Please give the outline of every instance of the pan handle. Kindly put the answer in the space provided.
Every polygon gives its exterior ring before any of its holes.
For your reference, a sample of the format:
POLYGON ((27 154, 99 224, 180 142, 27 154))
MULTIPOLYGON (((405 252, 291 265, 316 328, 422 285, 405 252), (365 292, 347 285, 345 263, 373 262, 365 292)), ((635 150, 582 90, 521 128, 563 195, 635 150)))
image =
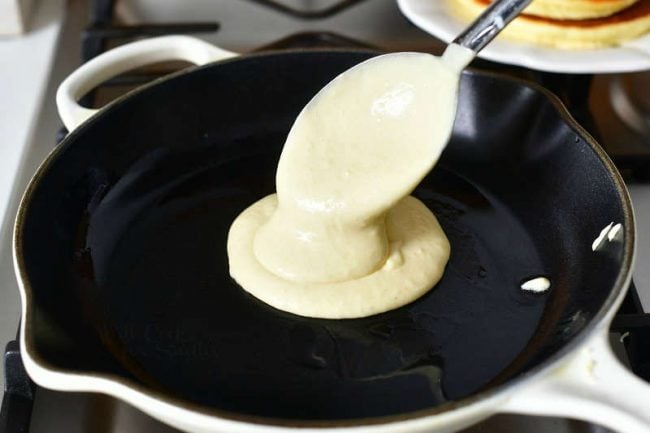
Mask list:
POLYGON ((165 36, 146 39, 123 45, 99 55, 78 68, 62 82, 57 91, 56 100, 59 114, 64 124, 69 131, 73 130, 100 110, 83 107, 76 101, 88 92, 101 83, 124 72, 143 66, 165 61, 182 60, 201 65, 231 57, 238 54, 214 46, 202 40, 188 36, 165 36))
POLYGON ((620 363, 614 354, 608 340, 607 328, 603 326, 577 354, 535 382, 521 387, 514 393, 505 405, 500 408, 501 412, 530 415, 551 416, 579 419, 601 425, 620 433, 647 433, 650 429, 650 385, 636 376, 620 363))

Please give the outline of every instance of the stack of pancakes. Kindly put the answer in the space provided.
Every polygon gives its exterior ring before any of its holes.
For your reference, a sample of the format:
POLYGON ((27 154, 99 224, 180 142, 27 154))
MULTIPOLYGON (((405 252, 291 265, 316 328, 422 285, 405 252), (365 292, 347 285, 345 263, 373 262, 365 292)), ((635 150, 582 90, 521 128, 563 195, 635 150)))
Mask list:
MULTIPOLYGON (((626 40, 632 39, 650 31, 650 0, 534 0, 521 16, 516 19, 503 31, 503 36, 511 39, 561 48, 574 49, 596 48, 616 45, 626 40)), ((465 19, 472 19, 479 15, 489 4, 491 0, 449 0, 452 4, 454 10, 465 19)))

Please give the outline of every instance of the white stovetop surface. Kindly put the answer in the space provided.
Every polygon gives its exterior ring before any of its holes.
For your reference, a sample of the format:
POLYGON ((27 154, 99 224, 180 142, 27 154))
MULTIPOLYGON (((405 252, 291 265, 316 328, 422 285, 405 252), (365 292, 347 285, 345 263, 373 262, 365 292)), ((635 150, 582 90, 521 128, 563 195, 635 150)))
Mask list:
MULTIPOLYGON (((12 264, 11 249, 11 235, 13 221, 18 201, 29 179, 39 164, 54 146, 55 136, 61 124, 56 113, 55 100, 56 86, 72 71, 79 61, 79 35, 87 19, 84 0, 68 0, 68 8, 64 10, 65 0, 38 0, 30 31, 25 36, 0 38, 0 57, 3 66, 0 70, 0 136, 4 139, 0 149, 0 347, 15 337, 20 313, 20 301, 12 264)), ((638 185, 630 188, 637 218, 638 254, 635 278, 645 309, 650 312, 650 267, 644 266, 645 258, 650 257, 650 186, 638 185)), ((235 46, 238 39, 235 29, 224 30, 220 42, 226 48, 242 50, 242 46, 235 46)), ((371 0, 379 7, 392 7, 392 0, 371 0)), ((365 9, 361 8, 354 12, 361 21, 364 17, 365 9)), ((138 15, 143 12, 132 6, 130 14, 138 15)), ((364 35, 357 30, 351 36, 363 39, 364 35)), ((230 12, 226 9, 225 14, 217 18, 225 20, 230 12)), ((130 3, 138 3, 134 0, 125 0, 124 4, 128 7, 130 3)), ((0 389, 4 389, 3 377, 0 373, 0 389)), ((213 0, 229 4, 233 0, 213 0)), ((378 23, 379 28, 386 28, 386 23, 378 23)), ((140 0, 142 4, 153 3, 149 0, 140 0)), ((202 4, 209 0, 192 0, 202 4)), ((276 27, 289 31, 283 24, 276 27)), ((266 42, 274 40, 266 35, 266 42)), ((88 403, 78 402, 70 405, 83 404, 88 403)), ((167 17, 156 17, 161 20, 167 17)))
POLYGON ((0 149, 0 221, 4 221, 15 179, 14 175, 22 160, 33 136, 34 127, 41 109, 45 90, 49 80, 51 67, 63 19, 64 9, 62 0, 41 1, 31 23, 31 30, 25 35, 0 37, 0 57, 4 66, 0 69, 0 135, 5 141, 0 149))

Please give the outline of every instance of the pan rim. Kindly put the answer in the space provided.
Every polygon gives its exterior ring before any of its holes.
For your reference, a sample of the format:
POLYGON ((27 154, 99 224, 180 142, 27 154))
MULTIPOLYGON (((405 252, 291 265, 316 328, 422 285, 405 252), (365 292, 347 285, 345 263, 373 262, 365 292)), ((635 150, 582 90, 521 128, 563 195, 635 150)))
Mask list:
MULTIPOLYGON (((420 420, 463 408, 473 407, 505 395, 517 387, 522 386, 551 369, 585 344, 588 339, 601 328, 608 325, 615 310, 622 301, 631 279, 636 245, 636 233, 634 215, 629 193, 620 174, 607 154, 590 134, 581 127, 564 106, 557 96, 538 84, 492 72, 468 70, 464 74, 487 76, 516 83, 543 95, 553 106, 562 119, 592 150, 604 166, 611 178, 622 203, 624 216, 623 258, 620 270, 609 294, 597 312, 583 329, 578 332, 571 340, 541 363, 515 378, 457 401, 451 401, 436 407, 396 415, 346 420, 300 420, 264 417, 237 413, 188 402, 165 393, 150 389, 132 380, 110 373, 91 373, 57 368, 41 357, 33 346, 33 333, 31 324, 32 292, 23 257, 22 228, 31 197, 52 164, 67 148, 76 136, 90 127, 99 118, 134 95, 166 81, 182 75, 228 63, 261 58, 319 53, 360 54, 380 55, 377 51, 341 49, 320 49, 316 50, 295 50, 271 51, 227 59, 198 67, 189 68, 158 79, 131 91, 111 102, 98 113, 69 134, 43 161, 30 181, 20 202, 14 225, 13 242, 13 259, 22 303, 22 318, 20 328, 20 343, 25 364, 30 375, 54 375, 74 381, 86 381, 88 386, 52 387, 61 390, 93 392, 108 394, 138 407, 138 399, 145 397, 168 407, 181 410, 184 416, 210 417, 210 421, 228 421, 261 427, 317 428, 321 431, 332 428, 386 426, 394 423, 420 420), (113 383, 120 392, 108 385, 113 383)), ((41 383, 49 382, 41 377, 41 383)))

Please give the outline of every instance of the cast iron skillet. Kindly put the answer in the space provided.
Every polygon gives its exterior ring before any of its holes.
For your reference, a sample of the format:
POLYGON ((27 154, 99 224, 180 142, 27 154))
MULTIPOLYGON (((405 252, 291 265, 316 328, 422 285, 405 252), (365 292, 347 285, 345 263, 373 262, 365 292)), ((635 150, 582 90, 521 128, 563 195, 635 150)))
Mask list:
POLYGON ((472 71, 463 73, 458 112, 452 138, 439 164, 413 193, 435 212, 450 240, 453 251, 443 279, 432 291, 411 305, 383 314, 357 320, 324 320, 304 318, 278 311, 247 295, 229 276, 225 242, 229 225, 242 209, 274 190, 274 173, 283 142, 298 112, 320 88, 340 72, 376 54, 367 52, 311 52, 266 53, 209 65, 160 81, 116 102, 68 136, 42 166, 25 195, 16 225, 15 254, 29 312, 23 323, 28 356, 46 369, 109 379, 175 405, 218 417, 264 424, 332 426, 371 424, 447 411, 513 385, 570 350, 612 306, 629 276, 633 250, 633 223, 630 203, 621 180, 602 151, 543 89, 519 81, 472 71), (623 223, 625 239, 596 254, 590 248, 595 237, 610 221, 623 223), (548 276, 553 287, 542 295, 521 291, 520 283, 535 276, 548 276))

